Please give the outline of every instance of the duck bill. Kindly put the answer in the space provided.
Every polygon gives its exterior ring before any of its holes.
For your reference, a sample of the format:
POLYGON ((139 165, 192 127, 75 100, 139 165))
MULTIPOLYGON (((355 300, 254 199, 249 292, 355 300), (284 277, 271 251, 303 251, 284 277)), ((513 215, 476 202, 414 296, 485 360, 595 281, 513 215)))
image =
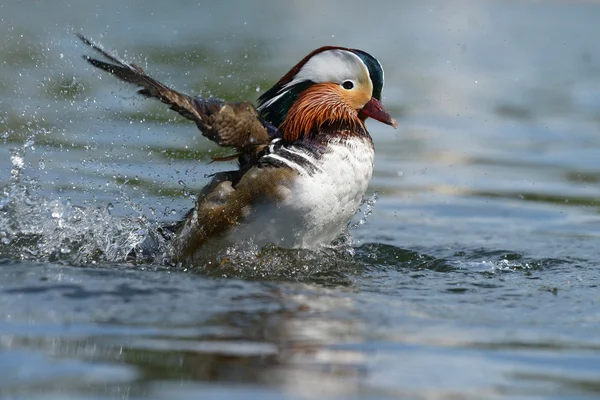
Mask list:
POLYGON ((383 123, 397 128, 398 124, 396 119, 392 118, 390 114, 383 108, 383 106, 379 100, 373 97, 365 104, 360 113, 366 117, 370 117, 383 123))

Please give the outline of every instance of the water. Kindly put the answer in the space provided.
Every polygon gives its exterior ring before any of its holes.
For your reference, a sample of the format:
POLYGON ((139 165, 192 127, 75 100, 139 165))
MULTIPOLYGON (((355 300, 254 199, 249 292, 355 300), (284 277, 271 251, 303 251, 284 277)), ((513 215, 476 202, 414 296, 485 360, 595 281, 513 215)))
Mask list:
POLYGON ((0 397, 42 399, 243 398, 486 399, 497 398, 592 399, 600 395, 600 323, 597 260, 600 231, 600 135, 600 53, 597 46, 600 6, 592 2, 467 1, 385 2, 320 2, 211 4, 146 2, 143 9, 113 1, 101 4, 59 2, 35 4, 11 2, 0 5, 0 182, 0 397), (365 206, 352 225, 350 243, 321 253, 266 248, 251 254, 232 254, 228 263, 211 270, 169 265, 160 251, 167 246, 154 233, 160 224, 178 220, 193 203, 193 195, 220 166, 208 163, 212 155, 226 155, 199 135, 193 126, 158 104, 136 97, 133 89, 93 70, 79 56, 86 51, 72 33, 81 32, 143 66, 151 74, 182 91, 232 99, 254 99, 306 53, 326 43, 366 49, 381 61, 386 71, 385 106, 401 123, 397 131, 371 120, 368 124, 376 145, 376 169, 365 206), (146 257, 132 258, 132 252, 150 235, 159 251, 146 257))

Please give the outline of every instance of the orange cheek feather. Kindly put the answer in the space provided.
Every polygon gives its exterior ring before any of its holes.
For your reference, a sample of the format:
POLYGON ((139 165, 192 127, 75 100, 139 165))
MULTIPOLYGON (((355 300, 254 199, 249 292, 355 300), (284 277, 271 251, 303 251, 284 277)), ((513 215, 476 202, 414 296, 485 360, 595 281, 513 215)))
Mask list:
POLYGON ((323 83, 314 85, 302 93, 290 108, 284 121, 279 128, 283 132, 284 140, 289 141, 294 141, 307 134, 320 128, 326 123, 335 123, 346 124, 350 127, 363 123, 358 116, 357 109, 360 109, 366 102, 359 104, 362 100, 362 93, 358 92, 357 95, 350 95, 341 89, 337 84, 331 83, 323 83))

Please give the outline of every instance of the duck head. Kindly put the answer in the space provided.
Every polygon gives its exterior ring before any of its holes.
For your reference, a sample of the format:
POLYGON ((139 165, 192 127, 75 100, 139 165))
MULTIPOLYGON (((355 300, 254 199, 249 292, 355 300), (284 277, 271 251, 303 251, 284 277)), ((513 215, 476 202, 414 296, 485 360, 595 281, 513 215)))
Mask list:
POLYGON ((384 74, 380 62, 364 51, 340 47, 326 46, 313 51, 298 63, 271 88, 260 97, 258 109, 261 117, 278 127, 283 134, 284 140, 293 141, 332 128, 341 132, 365 132, 364 120, 369 117, 397 128, 397 123, 384 108, 381 102, 381 95, 384 83, 384 74))

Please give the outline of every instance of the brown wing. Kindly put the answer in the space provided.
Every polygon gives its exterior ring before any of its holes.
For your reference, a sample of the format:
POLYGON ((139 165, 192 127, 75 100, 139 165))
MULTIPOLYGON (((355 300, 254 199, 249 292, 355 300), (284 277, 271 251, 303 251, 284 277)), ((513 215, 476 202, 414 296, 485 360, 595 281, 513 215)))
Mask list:
POLYGON ((188 261, 193 260, 200 247, 205 251, 204 245, 209 239, 220 237, 237 224, 242 223, 253 211, 256 204, 268 202, 276 203, 284 199, 298 173, 294 170, 287 168, 262 168, 252 167, 241 178, 235 175, 243 172, 239 171, 217 173, 212 181, 199 192, 197 207, 189 212, 186 218, 175 233, 173 241, 173 256, 176 261, 188 261), (238 178, 239 182, 233 184, 238 178))
POLYGON ((271 139, 254 106, 250 102, 234 103, 226 103, 218 99, 210 98, 206 99, 202 98, 195 98, 194 103, 199 113, 205 117, 200 122, 196 121, 199 128, 206 137, 225 147, 234 147, 243 152, 248 151, 255 147, 264 145, 269 143, 271 139))
POLYGON ((137 92, 147 97, 156 98, 184 117, 194 121, 205 137, 210 139, 222 146, 235 148, 242 152, 246 152, 269 143, 270 137, 252 103, 225 103, 224 101, 212 98, 194 98, 174 90, 147 75, 142 68, 134 64, 126 63, 109 53, 80 34, 76 34, 82 41, 111 62, 107 62, 84 56, 91 65, 108 72, 123 81, 143 87, 137 92))

